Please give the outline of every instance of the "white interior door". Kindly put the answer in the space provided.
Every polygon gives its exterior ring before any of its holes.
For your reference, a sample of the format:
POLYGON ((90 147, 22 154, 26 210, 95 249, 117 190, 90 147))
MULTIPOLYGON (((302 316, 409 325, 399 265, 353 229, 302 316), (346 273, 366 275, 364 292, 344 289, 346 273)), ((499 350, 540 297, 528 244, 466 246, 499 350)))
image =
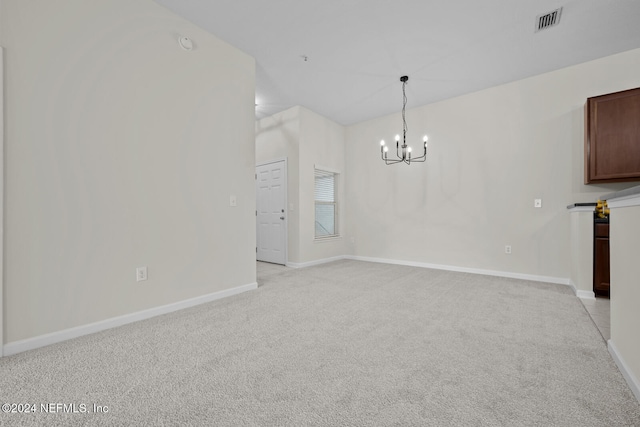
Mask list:
POLYGON ((257 253, 257 260, 279 264, 286 265, 286 196, 287 192, 286 159, 275 162, 256 166, 256 192, 257 196, 256 207, 257 253))

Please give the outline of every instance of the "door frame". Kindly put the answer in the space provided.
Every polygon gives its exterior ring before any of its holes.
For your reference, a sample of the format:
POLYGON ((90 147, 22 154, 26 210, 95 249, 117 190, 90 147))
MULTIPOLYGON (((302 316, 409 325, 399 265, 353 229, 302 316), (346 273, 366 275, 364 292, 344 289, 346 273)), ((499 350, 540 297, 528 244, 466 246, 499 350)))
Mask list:
POLYGON ((285 187, 284 196, 285 211, 284 228, 285 232, 284 241, 284 250, 285 266, 288 266, 288 225, 289 221, 288 196, 288 163, 287 156, 283 158, 279 158, 264 162, 257 163, 255 167, 255 183, 254 187, 255 191, 256 207, 256 262, 257 260, 257 235, 258 231, 257 222, 258 199, 257 184, 257 168, 263 166, 275 163, 284 162, 284 183, 285 187))

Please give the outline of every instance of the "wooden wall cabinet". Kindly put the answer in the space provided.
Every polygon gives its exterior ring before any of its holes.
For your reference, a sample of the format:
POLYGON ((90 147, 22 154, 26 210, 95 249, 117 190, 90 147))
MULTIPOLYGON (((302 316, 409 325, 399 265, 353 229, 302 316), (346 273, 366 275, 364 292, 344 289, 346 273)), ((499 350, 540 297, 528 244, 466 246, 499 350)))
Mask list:
POLYGON ((585 184, 611 182, 640 181, 640 88, 588 98, 585 107, 585 184))

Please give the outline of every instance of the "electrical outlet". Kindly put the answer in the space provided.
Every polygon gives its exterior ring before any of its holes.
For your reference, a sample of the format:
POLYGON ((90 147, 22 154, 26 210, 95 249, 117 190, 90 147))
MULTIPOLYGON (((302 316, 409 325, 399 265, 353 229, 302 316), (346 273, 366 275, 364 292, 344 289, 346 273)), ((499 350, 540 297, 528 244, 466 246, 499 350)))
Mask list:
POLYGON ((512 249, 510 245, 506 245, 505 248, 505 252, 506 254, 510 254, 512 253, 512 249))
POLYGON ((147 280, 147 268, 145 265, 144 267, 140 267, 136 268, 136 281, 143 281, 147 280))
POLYGON ((534 207, 537 208, 541 208, 542 206, 542 199, 534 199, 534 207))

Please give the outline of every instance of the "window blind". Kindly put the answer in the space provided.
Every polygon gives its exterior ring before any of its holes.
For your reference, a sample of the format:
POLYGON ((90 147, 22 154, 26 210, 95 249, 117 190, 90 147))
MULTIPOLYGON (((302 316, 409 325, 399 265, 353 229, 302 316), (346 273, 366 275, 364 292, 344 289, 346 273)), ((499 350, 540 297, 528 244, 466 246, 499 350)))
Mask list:
POLYGON ((337 236, 337 206, 335 194, 336 192, 336 174, 332 172, 315 169, 315 187, 314 191, 315 203, 315 237, 319 238, 337 236))

